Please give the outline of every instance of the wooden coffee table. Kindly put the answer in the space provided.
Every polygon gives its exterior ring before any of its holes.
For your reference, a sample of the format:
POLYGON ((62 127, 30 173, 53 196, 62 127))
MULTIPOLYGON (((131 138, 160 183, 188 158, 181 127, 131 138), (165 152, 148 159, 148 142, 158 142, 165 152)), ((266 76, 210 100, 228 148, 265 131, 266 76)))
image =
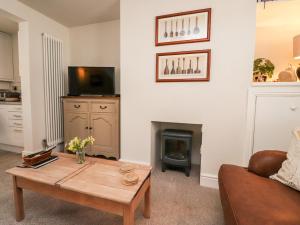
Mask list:
POLYGON ((133 225, 135 212, 140 202, 144 199, 144 208, 143 214, 145 218, 150 218, 150 189, 151 167, 147 166, 134 164, 136 168, 135 171, 139 176, 139 183, 133 186, 127 186, 122 184, 122 175, 119 171, 120 167, 124 164, 123 162, 111 161, 103 159, 87 158, 86 164, 77 164, 73 155, 67 154, 58 154, 60 159, 38 169, 24 168, 16 167, 5 171, 13 176, 13 182, 14 196, 16 215, 16 220, 19 221, 23 220, 25 216, 23 202, 23 189, 27 189, 59 199, 111 213, 123 216, 123 225, 133 225))

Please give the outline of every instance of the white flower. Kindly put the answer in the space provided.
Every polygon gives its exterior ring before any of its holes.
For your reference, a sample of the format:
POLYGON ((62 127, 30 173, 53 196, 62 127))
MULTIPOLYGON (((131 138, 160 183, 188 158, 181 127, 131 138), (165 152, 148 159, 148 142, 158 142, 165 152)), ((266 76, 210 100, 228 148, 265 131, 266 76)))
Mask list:
POLYGON ((72 139, 69 143, 69 144, 66 145, 67 149, 74 152, 83 150, 86 147, 90 144, 92 145, 94 143, 95 139, 91 136, 88 137, 82 140, 80 138, 76 137, 72 139))

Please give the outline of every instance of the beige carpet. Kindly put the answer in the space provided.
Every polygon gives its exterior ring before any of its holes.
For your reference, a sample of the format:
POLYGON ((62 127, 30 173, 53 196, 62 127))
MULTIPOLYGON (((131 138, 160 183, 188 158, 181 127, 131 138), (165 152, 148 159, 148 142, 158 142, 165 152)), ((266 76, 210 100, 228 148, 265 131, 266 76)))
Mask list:
MULTIPOLYGON (((192 173, 189 179, 182 172, 167 170, 165 174, 157 170, 153 172, 152 187, 152 209, 151 220, 144 219, 141 212, 141 209, 137 209, 136 216, 136 225, 223 225, 223 218, 218 191, 212 189, 200 187, 197 167, 193 167, 192 173)), ((0 151, 0 225, 12 225, 16 224, 21 225, 99 225, 122 225, 122 217, 100 212, 96 210, 79 206, 50 198, 25 190, 24 197, 26 218, 20 223, 15 222, 14 215, 13 197, 11 188, 12 186, 11 177, 5 173, 5 170, 14 166, 20 163, 20 156, 12 153, 0 151)))

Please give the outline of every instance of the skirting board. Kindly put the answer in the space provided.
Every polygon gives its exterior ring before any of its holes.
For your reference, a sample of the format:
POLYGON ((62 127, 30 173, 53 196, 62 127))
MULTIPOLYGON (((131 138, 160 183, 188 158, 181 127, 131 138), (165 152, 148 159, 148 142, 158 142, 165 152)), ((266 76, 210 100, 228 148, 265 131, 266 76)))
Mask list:
MULTIPOLYGON (((218 183, 218 179, 217 175, 208 174, 202 173, 200 176, 200 186, 216 189, 219 189, 218 183)), ((129 160, 123 159, 121 157, 120 161, 131 163, 141 164, 146 165, 150 165, 144 162, 141 162, 129 160)))
POLYGON ((215 175, 210 174, 206 174, 202 173, 200 176, 200 186, 212 188, 217 189, 219 188, 218 183, 218 177, 215 175))
POLYGON ((10 145, 0 144, 0 149, 6 151, 17 153, 22 153, 23 149, 22 147, 12 146, 10 145))
POLYGON ((123 162, 127 163, 125 162, 129 163, 138 164, 150 166, 150 164, 144 162, 129 160, 121 158, 120 158, 119 161, 123 162))

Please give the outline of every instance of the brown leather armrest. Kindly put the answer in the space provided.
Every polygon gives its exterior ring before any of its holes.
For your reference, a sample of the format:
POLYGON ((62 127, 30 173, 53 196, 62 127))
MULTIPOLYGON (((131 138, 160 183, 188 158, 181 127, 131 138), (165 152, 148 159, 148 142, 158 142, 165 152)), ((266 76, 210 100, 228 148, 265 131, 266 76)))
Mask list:
POLYGON ((254 154, 251 158, 249 162, 248 171, 252 172, 260 176, 264 177, 268 177, 278 172, 281 167, 283 162, 287 159, 287 153, 282 151, 272 150, 264 150, 266 151, 261 151, 254 154))

